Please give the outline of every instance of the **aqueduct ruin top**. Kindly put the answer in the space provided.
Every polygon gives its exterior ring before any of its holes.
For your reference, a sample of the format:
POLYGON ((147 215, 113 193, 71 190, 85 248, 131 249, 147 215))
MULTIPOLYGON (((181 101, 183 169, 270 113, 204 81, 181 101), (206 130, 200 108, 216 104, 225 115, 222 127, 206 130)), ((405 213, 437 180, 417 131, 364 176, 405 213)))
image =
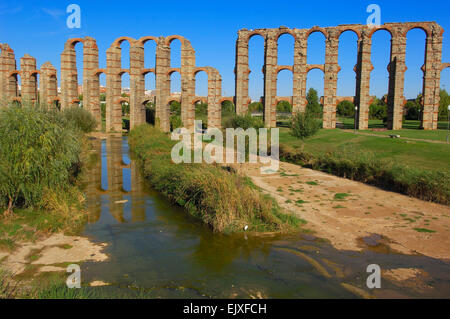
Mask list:
POLYGON ((331 27, 315 27, 308 29, 291 29, 284 27, 271 29, 239 30, 236 44, 235 97, 221 97, 221 76, 214 67, 196 67, 195 52, 189 40, 177 35, 162 37, 145 36, 139 39, 120 37, 113 42, 106 52, 107 60, 106 69, 99 68, 98 48, 95 39, 90 37, 68 39, 61 55, 61 92, 58 94, 56 69, 48 62, 43 64, 39 71, 36 67, 36 60, 27 54, 20 59, 20 70, 17 69, 13 50, 6 44, 0 44, 0 84, 1 96, 10 100, 39 100, 49 105, 59 100, 62 108, 79 104, 78 78, 75 45, 81 42, 83 46, 83 105, 100 120, 100 74, 106 74, 106 130, 111 131, 120 131, 122 127, 121 102, 125 100, 121 95, 121 75, 128 72, 130 78, 130 127, 145 122, 145 103, 149 101, 145 94, 145 74, 154 73, 156 80, 156 92, 155 96, 156 116, 162 129, 169 131, 170 101, 181 102, 181 117, 185 127, 192 128, 195 116, 194 105, 198 100, 208 103, 208 126, 221 127, 221 102, 226 100, 235 102, 237 114, 246 112, 250 101, 248 84, 250 71, 248 50, 249 40, 254 36, 262 36, 264 40, 264 119, 267 127, 276 127, 276 106, 279 101, 289 101, 293 106, 293 112, 303 112, 306 106, 306 80, 308 72, 314 68, 324 71, 324 128, 334 128, 336 124, 337 91, 339 38, 343 32, 352 31, 357 35, 357 62, 355 66, 356 88, 354 101, 358 108, 358 128, 368 129, 370 77, 373 67, 371 61, 371 38, 377 30, 387 30, 391 37, 388 99, 388 128, 401 129, 404 99, 404 86, 406 43, 406 35, 409 30, 419 28, 426 33, 425 58, 423 68, 423 100, 422 125, 424 129, 436 129, 439 104, 440 76, 442 69, 449 67, 450 63, 442 63, 442 50, 443 28, 434 22, 413 22, 408 23, 389 23, 376 27, 354 24, 331 27), (307 42, 309 35, 320 31, 325 37, 325 64, 307 64, 307 42), (289 33, 294 39, 294 65, 278 65, 278 37, 289 33), (277 97, 277 74, 282 70, 290 70, 293 74, 293 95, 289 97, 277 97), (195 77, 198 72, 205 72, 208 76, 208 96, 204 97, 195 96, 195 77), (144 43, 153 40, 156 44, 155 68, 144 68, 144 43), (172 69, 170 61, 170 43, 177 38, 181 43, 181 67, 172 69), (130 43, 130 61, 128 69, 121 69, 121 44, 125 41, 130 43), (170 75, 177 71, 181 77, 181 95, 173 95, 170 91, 170 75), (19 76, 21 89, 19 94, 19 76))

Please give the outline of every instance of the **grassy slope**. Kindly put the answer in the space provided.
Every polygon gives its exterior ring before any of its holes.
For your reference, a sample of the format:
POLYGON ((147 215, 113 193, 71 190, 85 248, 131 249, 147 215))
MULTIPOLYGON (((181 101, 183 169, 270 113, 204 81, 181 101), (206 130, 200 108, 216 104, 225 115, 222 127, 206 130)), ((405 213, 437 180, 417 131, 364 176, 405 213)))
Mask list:
POLYGON ((288 144, 294 148, 301 149, 315 155, 318 155, 337 150, 340 147, 351 147, 363 152, 373 152, 377 158, 388 158, 407 166, 418 168, 445 170, 450 171, 450 146, 445 144, 430 143, 419 141, 409 141, 396 139, 382 138, 374 136, 365 136, 343 131, 338 129, 332 130, 321 130, 314 136, 302 141, 291 135, 289 129, 280 129, 280 143, 288 144))
POLYGON ((148 125, 144 125, 132 130, 129 141, 131 149, 136 156, 142 161, 144 175, 158 192, 162 193, 175 203, 186 208, 189 213, 198 218, 211 227, 214 231, 223 232, 229 232, 242 231, 245 225, 249 226, 249 231, 286 231, 294 229, 300 224, 300 220, 290 215, 284 214, 273 199, 262 195, 251 183, 248 179, 229 171, 218 165, 200 164, 176 164, 172 162, 170 153, 175 142, 171 141, 167 135, 148 125))

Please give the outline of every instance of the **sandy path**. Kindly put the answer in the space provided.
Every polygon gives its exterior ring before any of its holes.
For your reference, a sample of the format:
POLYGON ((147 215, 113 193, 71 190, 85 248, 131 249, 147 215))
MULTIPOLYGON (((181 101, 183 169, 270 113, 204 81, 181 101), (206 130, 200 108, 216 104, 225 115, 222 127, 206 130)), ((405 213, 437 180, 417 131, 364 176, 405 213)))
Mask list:
POLYGON ((278 203, 308 222, 306 228, 313 230, 318 236, 329 240, 336 249, 360 251, 365 247, 363 237, 372 236, 368 240, 373 240, 375 234, 383 236, 382 242, 387 245, 393 250, 406 254, 422 254, 427 256, 441 259, 450 260, 450 207, 423 201, 396 193, 390 192, 361 183, 341 178, 287 163, 280 163, 280 169, 277 173, 269 175, 261 175, 260 170, 261 164, 235 164, 238 171, 250 177, 257 186, 277 199, 278 203), (434 233, 420 232, 414 229, 424 229, 434 231, 434 233))

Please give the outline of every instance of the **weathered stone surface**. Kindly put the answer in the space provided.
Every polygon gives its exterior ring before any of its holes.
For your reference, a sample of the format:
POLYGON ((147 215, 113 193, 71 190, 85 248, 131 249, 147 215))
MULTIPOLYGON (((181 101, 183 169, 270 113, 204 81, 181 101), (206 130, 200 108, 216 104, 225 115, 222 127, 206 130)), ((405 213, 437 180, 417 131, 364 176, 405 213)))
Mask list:
POLYGON ((353 31, 358 37, 358 48, 357 63, 354 69, 356 74, 356 90, 354 100, 357 107, 358 129, 368 129, 370 97, 370 74, 373 69, 371 61, 371 37, 378 30, 387 30, 391 35, 391 53, 388 68, 389 73, 388 108, 388 129, 398 129, 402 127, 403 107, 405 103, 404 84, 406 45, 406 34, 410 29, 419 28, 426 32, 426 56, 424 62, 422 127, 427 130, 437 130, 441 70, 450 67, 450 63, 442 63, 443 28, 434 22, 412 22, 408 23, 388 23, 378 27, 354 24, 323 28, 315 27, 308 29, 291 29, 284 27, 269 29, 239 30, 236 44, 235 97, 221 97, 222 78, 214 67, 196 67, 195 52, 188 40, 180 36, 156 37, 148 36, 137 39, 122 37, 115 40, 106 52, 108 68, 99 70, 98 49, 95 39, 90 37, 69 39, 65 44, 61 57, 61 92, 58 96, 56 69, 48 62, 44 63, 38 71, 34 57, 26 55, 20 59, 20 70, 17 70, 14 52, 7 44, 0 44, 0 99, 39 101, 53 108, 59 102, 62 109, 79 104, 79 93, 83 93, 83 104, 95 117, 100 124, 101 117, 99 96, 100 92, 99 76, 106 73, 106 131, 122 131, 121 103, 126 100, 130 105, 130 128, 145 122, 145 104, 149 101, 145 94, 145 74, 155 73, 156 83, 155 105, 157 122, 164 131, 170 131, 170 101, 181 102, 181 115, 184 126, 192 130, 195 117, 195 103, 201 101, 208 104, 208 127, 221 127, 221 103, 226 100, 234 102, 238 115, 247 112, 250 101, 249 92, 249 39, 257 34, 265 39, 264 80, 264 119, 267 127, 276 127, 276 104, 282 100, 292 103, 294 113, 303 112, 306 106, 306 80, 308 72, 314 68, 324 71, 323 128, 336 128, 337 91, 339 38, 344 31, 353 31), (307 42, 309 35, 320 31, 325 37, 325 63, 321 65, 307 65, 307 42), (284 34, 291 34, 294 38, 294 66, 278 65, 278 38, 284 34), (281 70, 290 70, 293 74, 293 97, 277 97, 277 76, 281 70), (144 43, 153 40, 156 44, 156 68, 146 69, 144 65, 144 43), (204 71, 208 76, 208 97, 200 97, 195 95, 195 75, 204 71), (75 46, 78 42, 83 45, 83 90, 79 92, 75 46), (171 68, 170 58, 171 42, 176 39, 181 42, 181 68, 171 68), (121 69, 121 44, 124 40, 130 43, 130 69, 121 69), (175 72, 181 73, 181 95, 172 95, 170 91, 170 75, 175 72), (130 99, 122 97, 121 75, 128 73, 130 77, 130 99), (39 75, 39 92, 37 85, 39 75))

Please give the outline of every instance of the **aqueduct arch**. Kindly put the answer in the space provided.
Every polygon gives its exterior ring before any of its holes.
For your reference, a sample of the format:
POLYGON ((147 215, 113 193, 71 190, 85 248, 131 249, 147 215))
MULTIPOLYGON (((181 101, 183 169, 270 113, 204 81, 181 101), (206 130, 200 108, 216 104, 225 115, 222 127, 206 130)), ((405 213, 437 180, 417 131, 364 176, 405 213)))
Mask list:
POLYGON ((273 29, 239 30, 236 45, 236 87, 235 105, 238 113, 243 113, 247 111, 249 100, 248 78, 249 73, 248 60, 248 43, 250 38, 255 35, 261 35, 265 38, 264 87, 265 124, 273 128, 276 124, 276 80, 279 69, 286 67, 277 65, 277 42, 280 35, 290 33, 295 39, 294 53, 293 80, 294 93, 292 100, 294 112, 304 111, 306 104, 306 77, 309 70, 316 68, 324 70, 324 128, 336 128, 337 84, 337 75, 340 69, 338 62, 339 37, 343 32, 352 31, 358 36, 357 45, 358 51, 355 69, 356 79, 355 103, 358 107, 358 129, 367 129, 370 100, 369 92, 370 86, 370 74, 373 68, 371 61, 371 37, 377 30, 386 30, 392 35, 390 61, 388 68, 389 77, 388 106, 389 110, 388 129, 400 129, 402 125, 402 109, 404 102, 404 83, 406 40, 406 35, 409 30, 419 28, 425 31, 426 35, 425 59, 423 67, 424 76, 423 87, 423 110, 422 127, 428 130, 437 129, 437 120, 439 104, 440 72, 446 64, 442 64, 442 40, 443 28, 434 22, 413 22, 411 23, 388 23, 378 27, 371 27, 364 25, 342 25, 335 27, 314 27, 310 29, 290 29, 283 27, 273 29), (326 37, 325 56, 325 63, 321 65, 308 65, 307 60, 307 39, 313 32, 320 32, 326 37))
POLYGON ((423 66, 423 99, 422 128, 429 130, 437 129, 441 70, 450 67, 450 63, 442 63, 442 50, 443 28, 434 22, 411 22, 407 23, 389 23, 376 27, 355 24, 332 27, 315 27, 308 29, 291 29, 284 27, 271 29, 239 30, 236 44, 235 97, 221 97, 221 77, 218 71, 211 67, 196 67, 195 52, 187 38, 176 35, 165 37, 144 36, 139 39, 121 37, 115 40, 106 52, 107 58, 107 69, 99 69, 98 48, 95 39, 90 37, 69 39, 65 44, 61 57, 61 93, 58 94, 56 69, 48 62, 44 63, 38 71, 34 57, 26 55, 20 59, 20 70, 17 69, 14 51, 6 44, 0 44, 0 88, 1 98, 19 101, 23 99, 43 102, 49 105, 59 101, 62 109, 79 103, 75 45, 81 42, 83 46, 83 104, 100 122, 100 74, 106 74, 106 93, 107 97, 106 124, 107 131, 122 131, 121 110, 121 74, 128 73, 130 77, 130 127, 145 123, 145 102, 149 100, 145 95, 145 74, 155 73, 156 83, 155 97, 157 122, 164 131, 169 131, 170 101, 179 100, 181 104, 181 114, 184 127, 193 128, 195 111, 192 101, 205 99, 195 95, 195 74, 203 70, 208 76, 208 126, 221 127, 221 103, 226 100, 233 101, 238 114, 245 113, 251 100, 249 96, 249 39, 256 35, 264 37, 264 119, 267 127, 276 127, 276 104, 281 101, 289 101, 293 107, 293 113, 304 111, 306 106, 306 85, 307 73, 314 68, 324 72, 323 123, 325 129, 336 127, 337 83, 339 69, 338 56, 340 35, 349 30, 357 34, 357 62, 354 68, 356 81, 355 103, 358 107, 358 129, 367 129, 371 98, 369 94, 371 73, 373 66, 371 61, 372 35, 378 30, 386 30, 391 36, 388 95, 387 99, 389 112, 388 129, 401 129, 404 98, 406 35, 412 29, 421 29, 426 33, 425 58, 423 66), (319 65, 307 63, 308 36, 316 31, 325 35, 325 62, 319 65), (294 38, 294 54, 293 65, 278 65, 278 38, 288 33, 294 38), (291 70, 293 77, 293 91, 291 97, 277 97, 277 75, 282 70, 291 70), (156 45, 155 68, 146 69, 144 63, 144 46, 147 41, 154 41, 156 45), (171 68, 171 42, 176 39, 181 42, 181 67, 171 68), (174 71, 179 72, 181 77, 181 90, 179 98, 170 94, 170 74, 174 71), (121 69, 121 44, 124 40, 130 42, 130 69, 121 69), (21 91, 19 96, 18 76, 21 81, 21 91))

